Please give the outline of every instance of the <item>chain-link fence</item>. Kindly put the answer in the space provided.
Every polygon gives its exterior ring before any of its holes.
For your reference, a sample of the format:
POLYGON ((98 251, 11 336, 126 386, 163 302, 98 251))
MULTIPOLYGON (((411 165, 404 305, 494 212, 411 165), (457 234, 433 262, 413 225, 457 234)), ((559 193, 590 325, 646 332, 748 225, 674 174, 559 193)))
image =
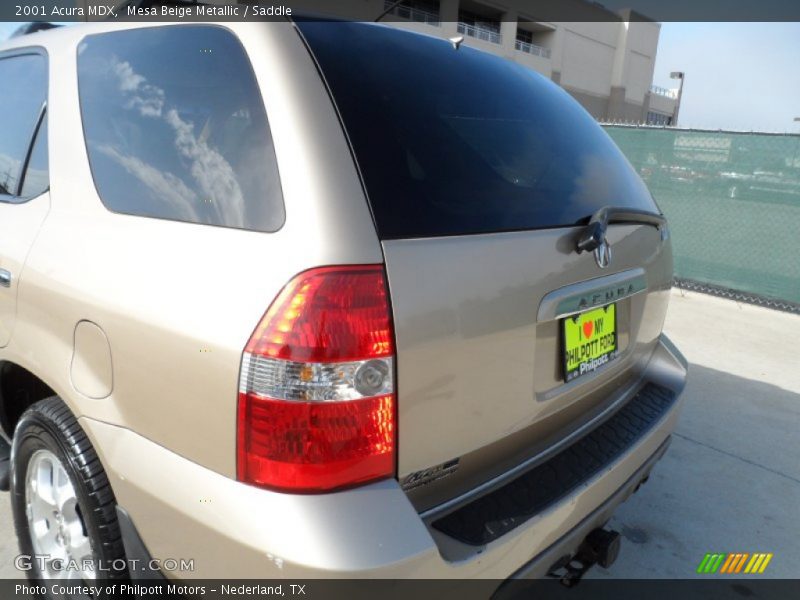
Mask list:
POLYGON ((626 155, 648 185, 660 207, 669 219, 675 256, 675 273, 680 283, 698 289, 794 311, 800 310, 800 135, 726 132, 667 128, 607 125, 606 130, 626 155))

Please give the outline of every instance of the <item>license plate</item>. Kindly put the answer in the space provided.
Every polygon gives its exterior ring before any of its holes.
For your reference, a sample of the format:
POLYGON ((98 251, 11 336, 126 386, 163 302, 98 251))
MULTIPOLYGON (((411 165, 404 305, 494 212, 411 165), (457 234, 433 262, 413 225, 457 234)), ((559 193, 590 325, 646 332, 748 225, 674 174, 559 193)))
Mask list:
POLYGON ((614 303, 606 306, 568 317, 563 320, 563 357, 565 381, 568 382, 582 375, 592 372, 616 358, 618 353, 616 327, 616 307, 614 303))

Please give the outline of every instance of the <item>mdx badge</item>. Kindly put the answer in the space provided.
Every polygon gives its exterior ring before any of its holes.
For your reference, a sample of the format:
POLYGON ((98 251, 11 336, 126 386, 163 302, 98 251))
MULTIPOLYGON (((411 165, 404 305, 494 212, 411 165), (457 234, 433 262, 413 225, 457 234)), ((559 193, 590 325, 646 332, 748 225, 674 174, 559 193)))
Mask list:
POLYGON ((406 491, 417 488, 450 475, 458 469, 459 465, 459 459, 454 459, 430 468, 415 472, 402 479, 401 484, 402 489, 406 491))

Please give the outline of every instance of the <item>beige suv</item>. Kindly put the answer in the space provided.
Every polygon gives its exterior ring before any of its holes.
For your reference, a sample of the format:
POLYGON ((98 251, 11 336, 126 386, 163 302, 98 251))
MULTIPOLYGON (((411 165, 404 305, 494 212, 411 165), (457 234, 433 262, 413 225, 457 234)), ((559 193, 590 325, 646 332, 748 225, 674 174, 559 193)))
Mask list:
POLYGON ((592 563, 613 563, 620 537, 602 528, 615 508, 643 482, 670 442, 687 364, 662 333, 673 275, 669 229, 644 184, 599 125, 560 87, 519 65, 455 43, 372 24, 299 20, 267 23, 173 24, 100 23, 20 36, 0 46, 0 329, 0 423, 10 444, 10 490, 20 549, 34 560, 31 577, 121 578, 139 575, 136 558, 185 560, 194 570, 160 572, 170 578, 346 577, 491 578, 554 576, 575 582, 592 563))

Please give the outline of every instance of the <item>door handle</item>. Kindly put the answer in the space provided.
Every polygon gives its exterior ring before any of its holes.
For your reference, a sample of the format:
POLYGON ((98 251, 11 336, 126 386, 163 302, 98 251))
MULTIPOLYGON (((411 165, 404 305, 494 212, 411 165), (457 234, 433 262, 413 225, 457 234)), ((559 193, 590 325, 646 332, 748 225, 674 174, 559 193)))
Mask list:
POLYGON ((11 284, 12 276, 11 272, 5 269, 0 268, 0 287, 4 287, 9 288, 11 284))

